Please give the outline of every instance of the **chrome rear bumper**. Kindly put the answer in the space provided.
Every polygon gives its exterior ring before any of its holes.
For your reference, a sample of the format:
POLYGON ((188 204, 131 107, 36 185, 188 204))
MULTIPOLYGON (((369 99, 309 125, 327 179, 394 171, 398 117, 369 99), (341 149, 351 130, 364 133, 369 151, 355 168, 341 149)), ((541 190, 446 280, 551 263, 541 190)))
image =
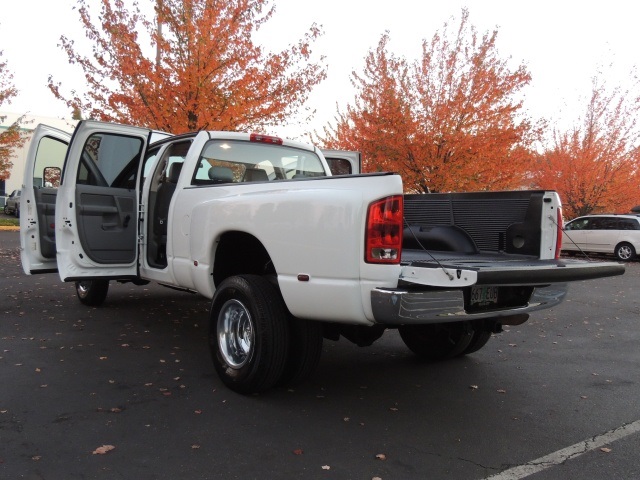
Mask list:
POLYGON ((440 290, 410 291, 402 288, 394 289, 379 288, 371 292, 372 309, 376 323, 387 325, 422 324, 452 322, 477 319, 506 317, 521 314, 552 307, 562 302, 567 292, 567 284, 563 283, 539 288, 535 288, 527 305, 522 307, 497 309, 471 313, 465 311, 463 290, 440 290))

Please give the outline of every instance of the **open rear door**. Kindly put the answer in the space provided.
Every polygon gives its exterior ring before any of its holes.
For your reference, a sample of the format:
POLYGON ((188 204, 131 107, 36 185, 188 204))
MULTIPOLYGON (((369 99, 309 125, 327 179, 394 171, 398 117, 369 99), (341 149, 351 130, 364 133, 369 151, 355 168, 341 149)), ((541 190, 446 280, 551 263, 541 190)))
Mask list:
POLYGON ((56 272, 55 210, 57 194, 66 152, 71 137, 69 133, 41 124, 35 128, 31 141, 25 166, 20 208, 21 216, 20 222, 21 226, 20 234, 21 238, 21 258, 24 272, 27 274, 56 272))
POLYGON ((58 268, 62 281, 102 278, 135 278, 138 274, 138 237, 140 176, 141 162, 152 131, 147 129, 85 120, 79 124, 74 133, 66 159, 56 207, 56 236, 58 259, 58 268))
POLYGON ((329 150, 321 150, 327 161, 333 175, 342 175, 357 174, 361 173, 361 156, 359 152, 351 151, 329 150))

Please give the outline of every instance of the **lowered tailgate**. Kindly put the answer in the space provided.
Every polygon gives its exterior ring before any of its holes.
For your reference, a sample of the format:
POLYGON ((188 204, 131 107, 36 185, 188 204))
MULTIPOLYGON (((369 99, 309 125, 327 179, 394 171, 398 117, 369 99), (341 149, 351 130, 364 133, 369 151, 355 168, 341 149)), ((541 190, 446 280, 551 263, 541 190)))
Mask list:
POLYGON ((435 285, 428 283, 427 278, 432 278, 431 270, 435 269, 451 271, 474 272, 475 280, 469 284, 484 285, 539 285, 577 281, 620 275, 625 271, 624 265, 616 262, 596 262, 568 259, 541 260, 534 257, 508 254, 490 253, 469 254, 437 251, 404 250, 402 254, 402 268, 401 282, 437 286, 447 286, 442 284, 435 285))

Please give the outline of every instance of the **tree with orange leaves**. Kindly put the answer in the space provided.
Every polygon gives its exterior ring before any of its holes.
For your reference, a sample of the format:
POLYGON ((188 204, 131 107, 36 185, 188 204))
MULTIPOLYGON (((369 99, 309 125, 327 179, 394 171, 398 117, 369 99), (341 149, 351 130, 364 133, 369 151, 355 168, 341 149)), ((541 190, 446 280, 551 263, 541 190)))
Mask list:
POLYGON ((536 169, 532 173, 534 185, 541 188, 557 190, 561 196, 565 218, 600 212, 628 213, 633 206, 640 204, 640 126, 637 119, 640 114, 640 97, 634 97, 630 91, 617 88, 610 91, 598 79, 593 78, 591 96, 584 115, 576 126, 566 131, 554 130, 552 145, 539 158, 536 169))
MULTIPOLYGON (((21 116, 9 126, 0 132, 0 180, 6 180, 9 176, 13 165, 11 161, 11 157, 14 150, 23 146, 26 140, 25 136, 20 129, 20 123, 25 116, 21 116)), ((2 60, 3 51, 0 51, 0 107, 6 103, 10 103, 12 98, 16 96, 18 92, 13 83, 13 75, 8 69, 7 63, 2 60)), ((0 117, 0 122, 4 121, 5 117, 0 117)))
POLYGON ((497 31, 479 36, 474 27, 469 24, 468 11, 463 9, 459 26, 453 33, 445 23, 442 33, 436 33, 430 42, 423 41, 421 58, 412 62, 389 52, 389 33, 382 35, 378 47, 367 55, 363 74, 352 73, 352 82, 357 91, 355 101, 337 114, 335 122, 325 127, 322 134, 316 134, 318 141, 328 147, 358 150, 362 152, 364 169, 368 171, 391 170, 401 173, 407 192, 434 192, 507 189, 520 187, 533 144, 541 130, 521 114, 522 102, 514 98, 530 81, 530 75, 523 65, 511 71, 506 60, 499 57, 496 46, 497 31))
POLYGON ((327 76, 325 69, 320 63, 311 63, 311 44, 322 34, 315 24, 300 41, 279 53, 267 53, 252 41, 252 36, 275 12, 269 0, 158 0, 155 4, 155 19, 150 20, 144 16, 137 4, 128 12, 122 0, 102 0, 98 24, 94 24, 86 0, 79 0, 79 14, 87 36, 94 44, 92 56, 85 56, 77 50, 72 39, 61 37, 61 43, 71 62, 82 66, 89 91, 83 95, 73 91, 68 95, 62 93, 60 84, 49 78, 49 88, 57 98, 64 100, 71 110, 81 110, 86 117, 139 125, 176 133, 203 129, 236 130, 262 128, 283 123, 302 106, 312 88, 327 76))

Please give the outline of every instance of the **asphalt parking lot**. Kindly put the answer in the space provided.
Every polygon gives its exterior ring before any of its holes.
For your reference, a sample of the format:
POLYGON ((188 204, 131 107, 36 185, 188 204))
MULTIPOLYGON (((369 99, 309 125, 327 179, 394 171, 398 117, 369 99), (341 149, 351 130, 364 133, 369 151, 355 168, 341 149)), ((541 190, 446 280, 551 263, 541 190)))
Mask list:
POLYGON ((639 479, 640 471, 640 262, 629 263, 625 276, 577 283, 561 306, 534 314, 528 322, 496 336, 477 354, 443 363, 423 364, 416 361, 393 331, 369 348, 360 349, 346 341, 326 341, 320 367, 310 381, 293 389, 278 388, 258 396, 240 396, 226 389, 215 375, 206 343, 208 302, 198 297, 156 286, 113 285, 102 308, 86 308, 76 300, 73 285, 61 283, 56 275, 25 276, 20 266, 17 232, 0 232, 0 479, 248 479, 283 478, 320 479, 536 479, 639 479))

